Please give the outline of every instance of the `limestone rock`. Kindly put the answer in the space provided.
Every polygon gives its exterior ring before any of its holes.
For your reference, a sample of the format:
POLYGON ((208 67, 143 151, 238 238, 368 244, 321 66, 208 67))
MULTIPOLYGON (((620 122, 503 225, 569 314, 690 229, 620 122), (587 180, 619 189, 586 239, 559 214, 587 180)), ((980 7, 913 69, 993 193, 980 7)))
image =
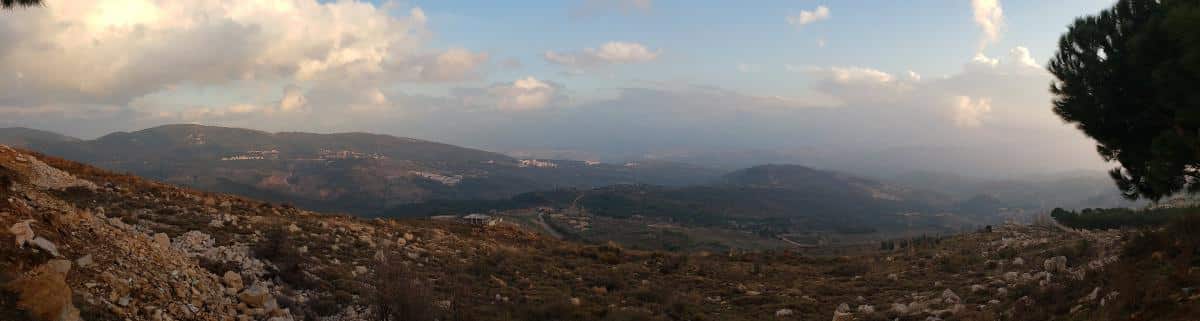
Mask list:
POLYGON ((29 176, 29 180, 31 184, 41 189, 50 190, 59 190, 74 187, 82 187, 94 190, 99 188, 92 182, 76 178, 68 173, 48 165, 35 158, 29 158, 30 167, 29 176))
POLYGON ((955 293, 951 289, 947 289, 943 291, 943 292, 941 297, 943 301, 949 304, 957 304, 961 302, 961 298, 955 293))
POLYGON ((87 267, 94 263, 93 258, 91 254, 88 254, 78 258, 75 261, 78 266, 82 268, 87 267))
POLYGON ((1067 260, 1065 256, 1057 256, 1044 260, 1044 266, 1045 270, 1049 272, 1063 272, 1067 271, 1067 260))
POLYGON ((849 312, 845 312, 835 311, 833 316, 832 321, 852 321, 854 320, 854 316, 853 314, 849 312))
POLYGON ((173 247, 180 249, 187 253, 202 253, 211 248, 215 242, 210 235, 203 232, 194 230, 183 234, 176 238, 172 244, 173 247))
POLYGON ((252 307, 263 307, 266 303, 270 296, 270 295, 267 289, 259 285, 255 285, 248 288, 237 296, 240 301, 252 307))
POLYGON ((39 237, 35 237, 30 243, 36 247, 56 257, 62 257, 57 250, 57 246, 53 243, 45 238, 39 237))
POLYGON ((244 285, 241 275, 233 271, 228 271, 223 274, 222 280, 223 284, 228 288, 232 289, 233 291, 237 291, 241 290, 244 285))
POLYGON ((35 235, 32 229, 29 224, 33 220, 27 220, 25 221, 19 222, 12 225, 9 230, 14 236, 18 247, 22 247, 26 244, 34 239, 35 235))
POLYGON ((163 248, 169 248, 171 244, 171 241, 168 235, 164 233, 156 233, 153 237, 154 244, 163 248))

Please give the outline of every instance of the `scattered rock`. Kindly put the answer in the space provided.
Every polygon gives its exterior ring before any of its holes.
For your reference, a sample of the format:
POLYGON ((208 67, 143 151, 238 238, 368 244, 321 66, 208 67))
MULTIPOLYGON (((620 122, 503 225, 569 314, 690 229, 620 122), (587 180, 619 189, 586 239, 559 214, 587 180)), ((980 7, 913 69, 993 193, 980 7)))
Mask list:
POLYGON ((775 312, 775 316, 778 317, 785 317, 790 316, 794 314, 794 311, 790 309, 780 309, 775 312))
POLYGON ((235 292, 241 290, 244 285, 241 275, 233 271, 228 271, 224 273, 222 278, 222 282, 226 287, 231 289, 235 292))
POLYGON ((153 236, 153 240, 156 245, 162 248, 169 248, 171 244, 171 241, 168 235, 164 233, 158 233, 153 236))
POLYGON ((173 247, 183 250, 186 253, 202 253, 212 248, 215 242, 210 235, 200 231, 193 230, 183 234, 176 238, 172 244, 173 247))
POLYGON ((856 310, 857 312, 861 313, 870 314, 875 312, 875 308, 873 305, 869 305, 863 304, 865 305, 859 305, 856 310))
POLYGON ((29 182, 33 185, 41 189, 48 190, 60 190, 72 187, 82 187, 94 190, 99 188, 92 182, 76 178, 68 173, 48 165, 35 158, 29 158, 30 170, 28 174, 29 182))
POLYGON ((17 246, 23 248, 25 244, 33 240, 35 236, 34 232, 29 224, 33 220, 28 220, 19 222, 12 225, 9 229, 10 233, 14 235, 17 246))
POLYGON ((248 306, 260 308, 264 306, 270 295, 267 289, 259 285, 255 285, 248 288, 237 296, 240 301, 247 304, 248 306))
POLYGON ((1049 272, 1067 272, 1067 260, 1065 256, 1057 256, 1044 260, 1044 266, 1045 270, 1049 272))
POLYGON ((1020 280, 1020 274, 1016 272, 1005 272, 1007 273, 1003 274, 1003 279, 1008 282, 1011 283, 1015 282, 1020 280))
POLYGON ((94 263, 93 258, 91 254, 88 254, 76 259, 76 263, 79 267, 84 268, 89 266, 94 263))
POLYGON ((951 289, 947 289, 942 292, 941 297, 943 301, 949 304, 957 304, 961 302, 961 298, 955 293, 951 289))
POLYGON ((62 257, 59 253, 55 244, 48 240, 39 236, 34 238, 30 243, 36 247, 56 257, 62 257))

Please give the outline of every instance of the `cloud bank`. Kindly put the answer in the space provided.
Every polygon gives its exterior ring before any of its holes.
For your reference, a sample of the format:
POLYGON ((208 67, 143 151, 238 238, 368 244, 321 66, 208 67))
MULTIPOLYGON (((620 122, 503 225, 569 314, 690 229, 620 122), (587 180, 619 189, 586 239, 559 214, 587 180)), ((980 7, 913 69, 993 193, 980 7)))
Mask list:
POLYGON ((428 18, 421 8, 404 8, 349 1, 322 3, 312 0, 251 1, 236 0, 78 0, 71 3, 9 13, 0 22, 0 72, 0 87, 9 89, 0 94, 2 110, 58 110, 85 109, 88 104, 136 108, 145 114, 159 116, 174 112, 184 118, 269 111, 278 113, 307 111, 313 107, 334 108, 342 102, 331 98, 357 96, 352 102, 380 103, 383 90, 398 83, 439 83, 476 79, 488 60, 488 54, 459 48, 444 50, 426 48, 428 18), (206 90, 245 91, 252 89, 279 97, 273 106, 265 106, 266 101, 208 102, 189 99, 193 104, 228 105, 214 108, 167 107, 178 102, 163 102, 163 97, 195 95, 206 90))

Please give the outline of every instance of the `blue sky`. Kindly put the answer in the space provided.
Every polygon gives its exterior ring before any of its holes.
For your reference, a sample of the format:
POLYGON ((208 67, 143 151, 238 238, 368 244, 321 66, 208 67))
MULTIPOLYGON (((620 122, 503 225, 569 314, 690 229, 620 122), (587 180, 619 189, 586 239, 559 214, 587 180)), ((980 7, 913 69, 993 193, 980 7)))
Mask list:
MULTIPOLYGON (((1112 0, 746 1, 590 0, 552 1, 476 1, 454 0, 391 2, 289 0, 75 0, 66 6, 49 0, 46 6, 5 12, 0 27, 0 87, 21 89, 0 93, 0 125, 42 128, 86 138, 172 123, 195 123, 276 131, 364 131, 420 138, 524 155, 614 160, 645 158, 699 159, 711 155, 774 155, 749 161, 785 161, 835 167, 866 158, 937 159, 900 164, 910 169, 936 168, 996 175, 1110 167, 1095 155, 1092 142, 1051 114, 1047 86, 1053 79, 1043 68, 1060 35, 1075 18, 1111 6, 1112 0)), ((884 161, 857 167, 897 167, 884 161)))
MULTIPOLYGON (((929 76, 955 73, 963 62, 975 54, 980 31, 972 20, 970 1, 755 1, 751 4, 737 1, 655 1, 651 10, 611 10, 583 15, 570 14, 583 5, 581 1, 511 1, 497 2, 461 1, 411 2, 427 11, 439 47, 465 46, 487 50, 499 58, 519 58, 524 69, 493 74, 499 81, 529 74, 572 84, 572 88, 597 87, 621 87, 624 82, 637 79, 696 82, 772 95, 787 95, 803 89, 809 80, 783 70, 783 65, 843 65, 868 66, 890 72, 915 71, 929 76), (607 70, 604 78, 556 76, 559 69, 540 58, 544 51, 598 46, 606 41, 632 41, 663 50, 662 61, 649 65, 607 70), (786 23, 785 17, 823 5, 830 8, 833 18, 797 28, 786 23), (737 73, 737 64, 757 65, 762 72, 746 75, 737 73)), ((1041 64, 1048 58, 1061 31, 1075 17, 1112 5, 1110 0, 1065 0, 1061 1, 1004 1, 1005 31, 999 42, 984 51, 988 54, 1003 54, 1009 47, 1026 46, 1041 64)))

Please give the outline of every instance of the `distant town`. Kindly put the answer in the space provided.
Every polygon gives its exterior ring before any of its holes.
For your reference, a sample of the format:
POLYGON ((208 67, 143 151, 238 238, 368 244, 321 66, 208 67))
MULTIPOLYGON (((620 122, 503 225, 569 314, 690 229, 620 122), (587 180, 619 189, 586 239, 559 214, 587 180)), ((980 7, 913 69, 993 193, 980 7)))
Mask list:
MULTIPOLYGON (((388 157, 377 153, 365 153, 349 150, 340 150, 320 149, 315 158, 295 158, 290 160, 336 160, 359 159, 370 159, 375 160, 388 159, 388 157)), ((222 161, 259 160, 276 160, 280 159, 280 151, 274 149, 269 150, 252 150, 221 158, 222 161)))

